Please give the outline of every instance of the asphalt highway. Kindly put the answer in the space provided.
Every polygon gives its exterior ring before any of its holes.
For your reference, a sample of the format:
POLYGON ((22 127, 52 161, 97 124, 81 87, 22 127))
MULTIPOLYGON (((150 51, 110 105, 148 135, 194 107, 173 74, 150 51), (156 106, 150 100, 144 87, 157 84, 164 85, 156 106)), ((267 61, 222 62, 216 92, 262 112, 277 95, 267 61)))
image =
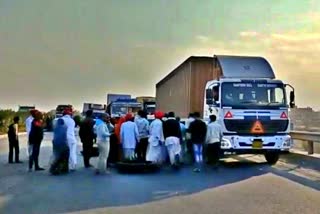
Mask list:
MULTIPOLYGON (((280 161, 274 166, 267 165, 263 157, 254 155, 235 156, 224 160, 220 169, 216 170, 209 168, 204 169, 201 173, 194 173, 191 166, 186 166, 176 173, 166 166, 157 173, 149 174, 119 174, 116 170, 111 170, 111 175, 101 176, 94 175, 94 169, 84 169, 82 159, 80 154, 81 148, 79 143, 78 156, 78 167, 76 171, 63 176, 50 176, 48 171, 27 173, 26 138, 23 134, 20 138, 22 164, 7 164, 8 145, 6 139, 0 139, 0 213, 19 214, 39 213, 43 214, 58 213, 148 213, 156 214, 175 213, 188 214, 194 213, 198 214, 207 213, 287 213, 312 214, 319 213, 320 207, 320 163, 318 158, 297 154, 283 155, 280 161)), ((52 135, 47 133, 41 148, 40 165, 47 169, 51 153, 51 143, 52 135)), ((94 166, 97 161, 95 157, 91 162, 94 166)))

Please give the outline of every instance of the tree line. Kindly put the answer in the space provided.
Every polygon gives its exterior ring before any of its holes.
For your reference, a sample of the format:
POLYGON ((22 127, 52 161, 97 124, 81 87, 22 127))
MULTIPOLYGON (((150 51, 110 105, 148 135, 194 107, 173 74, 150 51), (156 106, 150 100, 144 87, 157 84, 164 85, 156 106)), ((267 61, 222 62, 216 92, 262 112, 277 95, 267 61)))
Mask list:
MULTIPOLYGON (((24 132, 26 131, 25 122, 26 118, 30 115, 29 112, 20 112, 14 111, 10 109, 6 109, 2 110, 0 108, 0 135, 5 134, 6 134, 8 130, 8 126, 12 123, 15 116, 17 116, 20 118, 19 127, 19 132, 24 132)), ((49 112, 42 112, 43 114, 43 121, 44 129, 47 131, 52 131, 52 122, 55 117, 54 112, 55 111, 51 111, 49 112)), ((81 119, 80 112, 76 111, 74 113, 74 119, 76 123, 77 126, 81 123, 81 119)))
MULTIPOLYGON (((28 116, 29 116, 29 112, 17 112, 10 109, 6 109, 4 110, 0 110, 0 134, 6 134, 8 130, 8 126, 12 123, 13 123, 13 119, 16 115, 17 116, 20 118, 20 121, 18 125, 19 127, 19 132, 24 132, 26 131, 25 126, 25 121, 28 116)), ((43 113, 43 117, 44 127, 46 130, 51 131, 52 129, 52 120, 54 119, 54 115, 50 112, 46 112, 48 113, 43 113)))

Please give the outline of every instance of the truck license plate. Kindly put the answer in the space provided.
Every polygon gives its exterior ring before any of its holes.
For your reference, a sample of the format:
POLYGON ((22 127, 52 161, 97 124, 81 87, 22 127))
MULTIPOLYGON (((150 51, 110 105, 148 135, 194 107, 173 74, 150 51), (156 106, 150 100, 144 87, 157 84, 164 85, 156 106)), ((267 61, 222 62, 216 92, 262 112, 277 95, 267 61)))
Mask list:
POLYGON ((252 146, 253 149, 260 149, 264 146, 263 145, 262 141, 253 141, 252 146))

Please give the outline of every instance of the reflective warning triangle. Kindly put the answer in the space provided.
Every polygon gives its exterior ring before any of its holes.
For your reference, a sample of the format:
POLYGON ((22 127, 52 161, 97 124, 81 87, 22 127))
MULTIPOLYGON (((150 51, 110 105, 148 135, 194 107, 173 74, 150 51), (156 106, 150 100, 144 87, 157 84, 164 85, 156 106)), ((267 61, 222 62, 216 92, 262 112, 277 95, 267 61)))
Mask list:
POLYGON ((264 132, 263 126, 262 125, 260 121, 256 121, 253 126, 251 130, 251 133, 256 134, 263 134, 264 132))
POLYGON ((282 119, 287 119, 288 117, 286 113, 284 112, 283 112, 280 117, 282 119))

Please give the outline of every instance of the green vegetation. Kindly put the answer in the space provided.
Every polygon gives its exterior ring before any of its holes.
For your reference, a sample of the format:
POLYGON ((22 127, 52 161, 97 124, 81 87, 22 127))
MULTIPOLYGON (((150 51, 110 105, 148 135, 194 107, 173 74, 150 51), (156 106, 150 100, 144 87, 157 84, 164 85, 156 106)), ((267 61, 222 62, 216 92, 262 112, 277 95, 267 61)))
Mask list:
MULTIPOLYGON (((9 110, 0 110, 0 134, 6 134, 8 129, 8 126, 13 122, 13 118, 16 116, 19 116, 20 118, 19 128, 19 132, 25 132, 25 121, 29 114, 28 112, 17 112, 7 109, 9 110)), ((44 128, 51 132, 52 129, 52 121, 54 117, 54 115, 53 114, 49 112, 50 113, 43 113, 44 128)))

